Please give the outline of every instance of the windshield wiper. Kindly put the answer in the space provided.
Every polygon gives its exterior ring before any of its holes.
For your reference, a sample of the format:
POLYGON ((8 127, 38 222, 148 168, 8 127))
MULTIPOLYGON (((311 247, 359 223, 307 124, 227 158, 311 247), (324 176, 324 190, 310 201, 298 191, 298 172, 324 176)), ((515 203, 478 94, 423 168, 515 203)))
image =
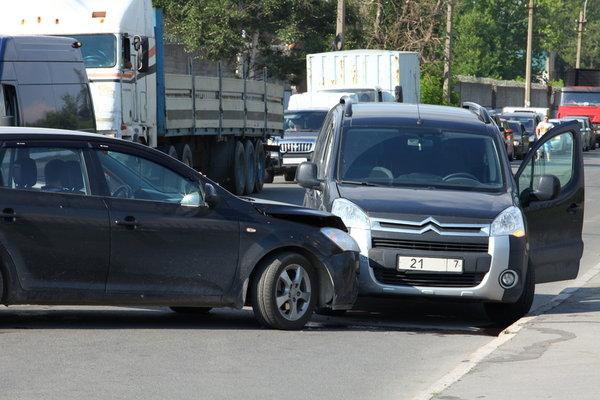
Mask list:
POLYGON ((337 184, 345 184, 361 186, 370 186, 374 187, 381 186, 373 183, 362 181, 342 180, 337 182, 339 183, 337 184))

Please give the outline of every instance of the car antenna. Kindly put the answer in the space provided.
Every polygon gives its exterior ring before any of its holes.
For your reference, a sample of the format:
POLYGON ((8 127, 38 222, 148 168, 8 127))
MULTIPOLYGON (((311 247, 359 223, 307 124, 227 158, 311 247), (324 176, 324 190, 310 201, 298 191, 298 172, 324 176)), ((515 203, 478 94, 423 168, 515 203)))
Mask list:
POLYGON ((414 71, 413 76, 413 77, 415 81, 415 91, 416 99, 417 119, 417 125, 422 125, 422 121, 420 113, 420 108, 419 104, 420 102, 419 89, 418 91, 419 86, 419 82, 417 79, 416 71, 415 73, 414 71))

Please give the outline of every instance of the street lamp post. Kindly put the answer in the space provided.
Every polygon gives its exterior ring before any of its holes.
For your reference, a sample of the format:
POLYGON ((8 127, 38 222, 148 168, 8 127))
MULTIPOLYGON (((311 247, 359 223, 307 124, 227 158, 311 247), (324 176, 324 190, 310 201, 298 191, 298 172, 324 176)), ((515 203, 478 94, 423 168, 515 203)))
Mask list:
POLYGON ((534 0, 530 0, 528 7, 528 27, 527 40, 526 63, 526 73, 525 92, 524 107, 531 107, 531 83, 532 51, 533 27, 533 22, 534 0))
POLYGON ((577 34, 577 41, 576 64, 576 69, 580 68, 581 51, 582 45, 582 40, 584 28, 586 22, 587 6, 587 0, 585 0, 583 8, 580 12, 579 16, 577 34))

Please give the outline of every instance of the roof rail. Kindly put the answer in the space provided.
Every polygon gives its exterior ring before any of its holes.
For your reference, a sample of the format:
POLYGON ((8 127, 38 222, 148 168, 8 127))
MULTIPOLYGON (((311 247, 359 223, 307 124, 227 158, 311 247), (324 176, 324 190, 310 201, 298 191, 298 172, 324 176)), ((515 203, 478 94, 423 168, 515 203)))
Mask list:
POLYGON ((347 117, 352 117, 353 112, 352 107, 352 99, 348 96, 342 96, 340 99, 340 104, 344 104, 344 116, 347 117))
POLYGON ((463 102, 461 105, 462 108, 467 109, 477 115, 480 120, 486 124, 490 124, 492 121, 488 112, 484 107, 476 103, 472 102, 463 102))

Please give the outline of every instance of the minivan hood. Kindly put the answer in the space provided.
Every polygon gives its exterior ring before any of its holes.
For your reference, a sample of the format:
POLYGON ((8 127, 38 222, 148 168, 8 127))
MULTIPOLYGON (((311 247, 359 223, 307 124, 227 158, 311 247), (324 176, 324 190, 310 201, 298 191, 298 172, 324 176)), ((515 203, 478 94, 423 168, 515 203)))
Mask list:
POLYGON ((435 190, 425 189, 351 186, 340 184, 338 187, 341 197, 348 199, 359 206, 371 217, 391 219, 401 219, 411 221, 421 221, 426 218, 434 216, 439 222, 472 223, 489 223, 501 212, 513 204, 510 194, 506 192, 502 193, 493 193, 447 190, 435 190))
POLYGON ((340 218, 330 213, 321 211, 314 210, 290 204, 254 198, 243 198, 241 199, 249 202, 262 214, 275 218, 288 220, 294 222, 320 227, 331 227, 347 231, 346 227, 340 218))

